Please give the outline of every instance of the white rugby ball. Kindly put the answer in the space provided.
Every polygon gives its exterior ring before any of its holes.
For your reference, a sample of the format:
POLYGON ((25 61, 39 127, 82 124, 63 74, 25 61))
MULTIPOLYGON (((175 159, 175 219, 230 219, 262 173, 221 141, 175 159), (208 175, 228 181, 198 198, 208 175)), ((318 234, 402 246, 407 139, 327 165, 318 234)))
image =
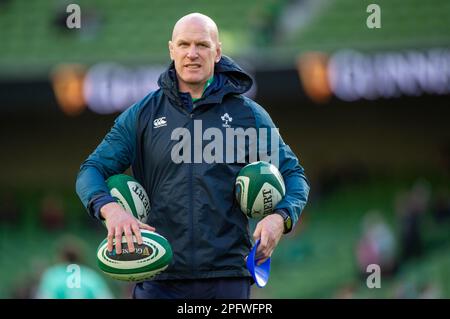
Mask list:
POLYGON ((277 204, 282 200, 286 193, 284 180, 278 169, 272 164, 263 161, 259 161, 247 165, 241 169, 236 179, 235 186, 235 197, 243 213, 250 218, 260 219, 272 213, 277 204))
POLYGON ((171 246, 167 239, 156 232, 152 232, 147 230, 141 229, 141 233, 143 241, 143 245, 138 245, 135 237, 133 237, 135 252, 130 253, 126 241, 126 237, 122 235, 122 254, 117 254, 115 248, 115 239, 113 242, 114 246, 112 252, 107 251, 107 237, 101 242, 97 250, 97 262, 100 269, 107 275, 117 280, 132 281, 140 281, 152 278, 166 269, 172 261, 173 255, 171 246))

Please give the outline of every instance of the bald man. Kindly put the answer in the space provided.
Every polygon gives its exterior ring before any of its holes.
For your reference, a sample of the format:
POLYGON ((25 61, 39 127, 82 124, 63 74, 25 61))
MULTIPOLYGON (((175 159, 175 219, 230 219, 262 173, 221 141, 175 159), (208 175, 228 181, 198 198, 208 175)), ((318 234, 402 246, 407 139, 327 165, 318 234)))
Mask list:
MULTIPOLYGON (((174 298, 179 299, 202 298, 249 298, 252 280, 244 262, 252 245, 247 219, 234 200, 234 183, 239 170, 252 160, 251 145, 260 145, 261 140, 251 141, 243 149, 235 145, 234 135, 227 139, 227 132, 231 131, 239 138, 246 129, 271 129, 277 139, 269 138, 264 143, 271 149, 270 141, 276 140, 276 157, 286 185, 286 195, 268 216, 259 221, 252 238, 261 240, 257 253, 261 263, 271 256, 282 235, 293 229, 307 201, 309 188, 304 172, 295 155, 279 136, 275 126, 267 112, 255 102, 243 96, 252 86, 252 79, 232 60, 222 54, 218 28, 212 19, 200 13, 192 13, 181 18, 175 25, 168 45, 172 63, 158 80, 159 89, 150 93, 125 111, 117 118, 110 132, 81 166, 76 185, 78 195, 92 217, 104 221, 108 231, 108 250, 122 254, 121 236, 126 235, 128 249, 122 253, 134 253, 133 234, 138 244, 142 243, 140 228, 155 231, 166 237, 172 246, 174 257, 167 270, 152 279, 136 284, 133 294, 133 298, 174 298), (123 173, 130 165, 136 179, 147 191, 152 206, 147 222, 142 223, 126 212, 109 193, 105 180, 112 175, 123 173), (232 155, 224 154, 231 149, 232 155)), ((251 161, 260 160, 258 148, 258 157, 251 161)))

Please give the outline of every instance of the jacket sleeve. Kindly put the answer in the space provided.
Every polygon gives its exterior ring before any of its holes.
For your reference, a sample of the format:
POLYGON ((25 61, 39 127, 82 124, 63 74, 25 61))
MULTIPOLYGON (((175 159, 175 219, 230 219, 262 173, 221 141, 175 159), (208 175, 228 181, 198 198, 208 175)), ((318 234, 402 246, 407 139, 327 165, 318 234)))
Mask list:
POLYGON ((109 190, 105 182, 106 179, 113 175, 122 173, 130 166, 134 159, 136 148, 136 124, 138 112, 141 104, 135 104, 129 108, 116 118, 114 125, 98 146, 81 165, 76 182, 76 190, 79 197, 91 216, 101 220, 99 212, 100 208, 105 204, 114 200, 110 195, 109 190))
POLYGON ((288 212, 292 220, 292 228, 293 230, 307 202, 310 188, 302 166, 299 163, 298 159, 289 146, 285 144, 270 116, 262 107, 251 100, 251 106, 255 115, 256 127, 258 134, 258 160, 276 159, 276 154, 271 154, 271 149, 278 153, 277 161, 270 161, 277 166, 284 179, 286 189, 286 193, 284 197, 273 210, 284 210, 288 212), (265 142, 267 147, 261 155, 261 142, 265 142), (266 136, 260 134, 261 128, 265 128, 267 133, 266 136), (278 142, 278 147, 272 147, 272 141, 278 142), (261 140, 266 138, 266 142, 261 140))

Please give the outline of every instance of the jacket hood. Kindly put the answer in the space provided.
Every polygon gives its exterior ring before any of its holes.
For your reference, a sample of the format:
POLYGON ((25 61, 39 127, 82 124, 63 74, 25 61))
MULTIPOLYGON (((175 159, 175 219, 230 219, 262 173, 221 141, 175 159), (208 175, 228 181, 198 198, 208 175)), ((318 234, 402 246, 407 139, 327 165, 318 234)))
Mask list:
MULTIPOLYGON (((218 87, 205 97, 205 101, 209 103, 220 102, 226 94, 242 94, 250 90, 253 84, 252 78, 234 61, 230 58, 222 54, 221 60, 215 64, 214 75, 219 78, 219 82, 218 87)), ((174 63, 173 60, 168 69, 160 75, 158 82, 159 86, 170 99, 175 100, 179 105, 180 101, 178 86, 174 63)))

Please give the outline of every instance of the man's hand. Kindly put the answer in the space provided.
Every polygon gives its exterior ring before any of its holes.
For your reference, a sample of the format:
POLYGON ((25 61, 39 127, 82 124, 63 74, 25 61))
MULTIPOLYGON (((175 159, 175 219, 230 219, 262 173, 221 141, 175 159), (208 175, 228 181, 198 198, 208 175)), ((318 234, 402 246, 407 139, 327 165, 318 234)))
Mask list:
POLYGON ((278 214, 271 214, 262 219, 257 225, 253 235, 255 241, 260 238, 260 243, 257 249, 255 258, 258 260, 258 265, 259 265, 266 261, 272 254, 282 235, 284 231, 284 221, 282 217, 278 214))
POLYGON ((110 253, 113 249, 113 239, 115 236, 116 244, 116 250, 117 254, 122 254, 122 234, 125 234, 128 247, 130 252, 134 252, 134 245, 132 237, 133 232, 139 245, 143 243, 140 230, 142 228, 151 231, 155 231, 155 228, 145 224, 136 219, 133 215, 124 210, 121 205, 115 202, 105 204, 100 210, 101 215, 105 219, 105 223, 108 231, 107 240, 108 238, 108 250, 110 253))

